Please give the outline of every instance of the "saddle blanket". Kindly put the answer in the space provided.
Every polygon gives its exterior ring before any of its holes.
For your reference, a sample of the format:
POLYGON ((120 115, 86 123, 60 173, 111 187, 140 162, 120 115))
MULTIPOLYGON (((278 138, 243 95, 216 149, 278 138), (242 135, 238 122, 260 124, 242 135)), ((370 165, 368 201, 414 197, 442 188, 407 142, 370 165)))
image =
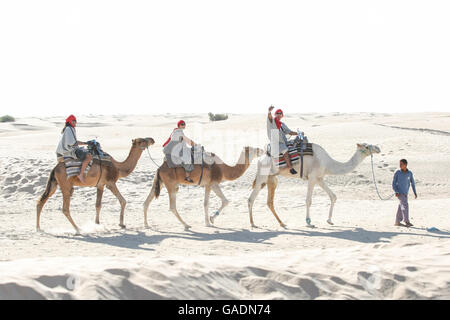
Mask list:
MULTIPOLYGON (((290 159, 292 164, 294 164, 298 162, 300 158, 300 147, 298 146, 294 147, 291 143, 288 146, 288 151, 290 159)), ((304 147, 303 154, 304 156, 308 155, 312 156, 313 154, 312 144, 311 143, 307 143, 304 147)), ((279 158, 275 159, 275 163, 276 163, 278 167, 282 167, 286 166, 286 162, 283 156, 284 155, 280 153, 279 158)))
MULTIPOLYGON (((74 176, 78 176, 79 175, 81 171, 82 161, 69 157, 64 157, 63 160, 66 168, 66 172, 67 178, 74 176)), ((97 163, 101 161, 101 165, 104 166, 112 166, 111 156, 107 154, 103 154, 100 158, 98 155, 94 155, 92 160, 91 160, 86 168, 85 173, 85 175, 87 175, 93 163, 95 162, 97 163)))

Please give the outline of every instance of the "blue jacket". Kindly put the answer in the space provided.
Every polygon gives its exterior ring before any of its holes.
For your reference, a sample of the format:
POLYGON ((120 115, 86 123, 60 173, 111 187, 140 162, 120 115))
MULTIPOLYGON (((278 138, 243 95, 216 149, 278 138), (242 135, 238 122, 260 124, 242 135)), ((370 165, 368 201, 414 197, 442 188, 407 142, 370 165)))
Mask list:
POLYGON ((394 175, 392 186, 395 193, 403 194, 407 195, 409 191, 410 186, 412 186, 413 191, 415 195, 417 195, 415 185, 413 174, 409 169, 405 173, 401 170, 397 170, 394 175))

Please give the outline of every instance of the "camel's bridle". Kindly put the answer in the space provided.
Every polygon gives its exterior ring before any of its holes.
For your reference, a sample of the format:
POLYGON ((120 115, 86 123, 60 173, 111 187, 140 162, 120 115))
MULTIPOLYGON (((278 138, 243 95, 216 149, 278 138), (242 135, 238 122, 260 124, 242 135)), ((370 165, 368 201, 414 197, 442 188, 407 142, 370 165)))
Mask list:
POLYGON ((142 150, 148 149, 150 145, 150 138, 144 138, 142 139, 146 142, 146 146, 144 147, 140 146, 138 147, 142 150))

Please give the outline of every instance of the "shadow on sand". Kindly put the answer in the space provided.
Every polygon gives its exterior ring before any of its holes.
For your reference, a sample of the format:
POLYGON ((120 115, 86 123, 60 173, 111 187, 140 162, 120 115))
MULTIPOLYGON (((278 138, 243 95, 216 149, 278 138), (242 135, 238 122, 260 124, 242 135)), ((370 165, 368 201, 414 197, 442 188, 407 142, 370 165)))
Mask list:
MULTIPOLYGON (((56 236, 59 238, 63 238, 82 241, 92 243, 104 244, 124 248, 154 251, 154 249, 142 246, 157 245, 167 239, 178 239, 200 241, 211 241, 220 240, 232 242, 258 243, 273 244, 269 240, 283 235, 305 237, 322 237, 334 239, 340 239, 369 244, 372 243, 390 243, 390 239, 397 236, 414 236, 445 239, 450 239, 450 232, 439 230, 437 234, 425 233, 418 233, 413 231, 399 232, 395 232, 383 231, 385 232, 367 230, 359 227, 350 227, 338 230, 336 228, 294 229, 287 229, 278 231, 259 228, 255 231, 244 229, 233 229, 214 227, 217 232, 209 233, 205 233, 192 231, 178 232, 167 232, 151 229, 147 229, 158 233, 149 236, 146 232, 135 230, 128 230, 120 231, 110 236, 103 234, 100 236, 91 235, 73 236, 56 236)), ((425 230, 427 229, 413 228, 417 230, 425 230)))

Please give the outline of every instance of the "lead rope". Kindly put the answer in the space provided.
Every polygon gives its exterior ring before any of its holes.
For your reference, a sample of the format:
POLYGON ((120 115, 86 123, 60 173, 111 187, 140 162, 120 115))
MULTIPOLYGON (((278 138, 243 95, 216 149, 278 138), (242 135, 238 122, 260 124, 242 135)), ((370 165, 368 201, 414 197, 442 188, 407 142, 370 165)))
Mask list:
POLYGON ((387 198, 383 198, 380 194, 378 188, 376 180, 375 175, 374 169, 373 156, 372 152, 370 152, 371 158, 371 162, 372 172, 373 180, 377 194, 380 199, 380 200, 385 201, 389 200, 396 194, 393 194, 387 198))
POLYGON ((149 151, 149 150, 148 146, 146 149, 149 156, 151 160, 156 166, 158 169, 162 166, 160 165, 158 165, 154 160, 151 155, 149 151))

